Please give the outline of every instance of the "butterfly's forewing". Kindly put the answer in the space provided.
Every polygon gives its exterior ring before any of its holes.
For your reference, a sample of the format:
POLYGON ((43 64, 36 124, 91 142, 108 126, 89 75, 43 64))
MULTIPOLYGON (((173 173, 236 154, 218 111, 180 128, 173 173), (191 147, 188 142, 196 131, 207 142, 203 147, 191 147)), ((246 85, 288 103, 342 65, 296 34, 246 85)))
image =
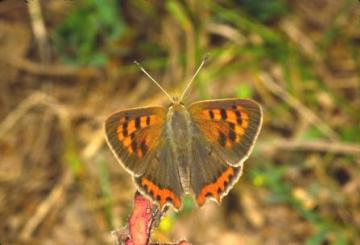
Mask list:
POLYGON ((181 205, 181 201, 182 189, 176 166, 174 162, 173 152, 170 150, 164 130, 166 113, 165 109, 161 107, 148 107, 121 111, 110 116, 105 123, 105 127, 107 142, 119 161, 134 177, 137 185, 140 191, 162 206, 167 203, 172 204, 175 208, 179 209, 181 205))
POLYGON ((199 205, 203 204, 207 196, 220 200, 231 188, 241 174, 242 170, 242 164, 248 157, 252 149, 260 130, 262 121, 262 112, 259 104, 251 100, 229 99, 217 100, 194 102, 189 108, 189 110, 194 127, 193 152, 193 158, 195 158, 191 164, 191 176, 192 187, 199 205))
POLYGON ((157 148, 158 141, 164 126, 165 116, 165 110, 160 107, 150 107, 146 108, 140 108, 121 111, 110 116, 105 122, 105 128, 107 141, 111 149, 118 159, 128 171, 135 175, 139 175, 143 173, 146 166, 145 161, 146 157, 150 155, 149 152, 157 148))
POLYGON ((262 122, 262 111, 260 105, 252 100, 230 99, 226 99, 222 100, 217 100, 194 102, 189 108, 190 115, 195 125, 205 137, 210 142, 215 146, 215 149, 226 162, 233 166, 240 166, 243 161, 247 159, 252 149, 260 130, 262 122))

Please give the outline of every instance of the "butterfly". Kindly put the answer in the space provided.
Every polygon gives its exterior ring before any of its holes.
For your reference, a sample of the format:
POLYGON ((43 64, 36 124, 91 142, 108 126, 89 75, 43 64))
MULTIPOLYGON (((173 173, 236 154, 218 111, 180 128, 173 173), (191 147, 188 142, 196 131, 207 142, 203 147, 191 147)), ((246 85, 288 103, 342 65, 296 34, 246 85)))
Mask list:
POLYGON ((249 157, 262 125, 262 108, 257 102, 246 99, 220 99, 195 102, 187 107, 182 101, 184 96, 200 69, 205 64, 205 58, 179 98, 170 96, 145 70, 140 64, 136 63, 145 74, 169 97, 171 104, 167 107, 145 107, 123 110, 113 114, 105 120, 106 139, 112 151, 124 168, 132 175, 137 187, 140 192, 162 208, 171 205, 176 211, 182 207, 182 196, 188 193, 193 194, 198 206, 202 206, 208 198, 220 203, 237 181, 242 173, 244 161, 249 157))

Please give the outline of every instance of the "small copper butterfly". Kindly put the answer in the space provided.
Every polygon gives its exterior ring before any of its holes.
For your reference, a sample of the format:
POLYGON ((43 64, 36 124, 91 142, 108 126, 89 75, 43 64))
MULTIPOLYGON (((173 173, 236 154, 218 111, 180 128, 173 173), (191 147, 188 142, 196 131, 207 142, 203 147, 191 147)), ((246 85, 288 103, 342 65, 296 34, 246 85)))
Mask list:
POLYGON ((161 207, 171 205, 177 210, 181 209, 183 193, 193 193, 198 205, 202 206, 208 198, 220 202, 227 194, 241 176, 244 162, 249 156, 259 133, 262 123, 262 110, 260 105, 255 101, 244 99, 222 99, 201 101, 193 103, 187 107, 182 101, 190 85, 204 64, 205 58, 199 67, 179 98, 173 98, 137 63, 142 71, 169 97, 171 104, 167 107, 146 107, 123 110, 112 115, 105 121, 105 129, 107 141, 114 154, 122 165, 133 177, 139 191, 161 207))

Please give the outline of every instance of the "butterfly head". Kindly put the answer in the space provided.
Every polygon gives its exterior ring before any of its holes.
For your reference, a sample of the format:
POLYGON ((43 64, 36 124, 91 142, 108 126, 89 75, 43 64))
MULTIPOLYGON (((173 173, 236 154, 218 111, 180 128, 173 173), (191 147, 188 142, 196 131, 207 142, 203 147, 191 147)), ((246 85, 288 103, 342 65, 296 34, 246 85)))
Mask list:
POLYGON ((172 99, 171 104, 170 102, 169 108, 172 108, 172 110, 177 111, 181 109, 181 108, 185 108, 185 105, 184 104, 178 96, 173 96, 172 99))
POLYGON ((183 104, 181 100, 178 96, 174 96, 173 95, 171 104, 174 105, 178 105, 183 104))
POLYGON ((180 102, 180 100, 178 96, 173 96, 172 99, 172 104, 179 104, 180 102))

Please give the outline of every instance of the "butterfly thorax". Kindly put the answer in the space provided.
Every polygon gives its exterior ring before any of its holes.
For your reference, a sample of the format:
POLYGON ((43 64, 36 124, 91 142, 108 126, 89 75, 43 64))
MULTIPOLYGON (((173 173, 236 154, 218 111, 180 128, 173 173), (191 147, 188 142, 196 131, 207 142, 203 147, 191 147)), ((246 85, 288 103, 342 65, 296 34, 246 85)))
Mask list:
POLYGON ((168 133, 172 135, 171 137, 179 147, 186 147, 186 145, 190 143, 190 121, 190 116, 187 110, 184 105, 180 104, 176 105, 175 103, 174 105, 170 106, 168 111, 167 118, 168 125, 167 126, 168 133))
POLYGON ((185 192, 189 192, 190 178, 189 165, 190 161, 191 149, 191 122, 190 115, 185 106, 179 103, 176 103, 170 106, 167 114, 167 118, 166 133, 168 137, 174 154, 179 167, 179 172, 183 188, 185 192))

